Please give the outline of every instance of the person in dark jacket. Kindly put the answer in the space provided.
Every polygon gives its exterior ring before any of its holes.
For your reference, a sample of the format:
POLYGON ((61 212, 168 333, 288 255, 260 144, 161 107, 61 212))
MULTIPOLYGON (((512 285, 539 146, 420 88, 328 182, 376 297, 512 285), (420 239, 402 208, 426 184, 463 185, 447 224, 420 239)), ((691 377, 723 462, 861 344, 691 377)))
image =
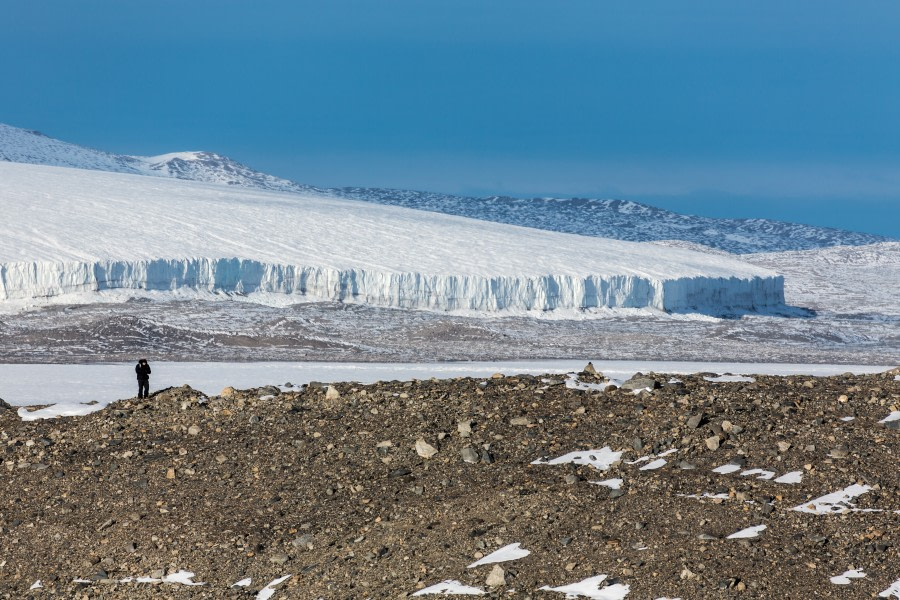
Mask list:
POLYGON ((140 359, 135 368, 139 389, 138 398, 149 398, 149 377, 151 373, 151 369, 147 360, 145 359, 140 359))

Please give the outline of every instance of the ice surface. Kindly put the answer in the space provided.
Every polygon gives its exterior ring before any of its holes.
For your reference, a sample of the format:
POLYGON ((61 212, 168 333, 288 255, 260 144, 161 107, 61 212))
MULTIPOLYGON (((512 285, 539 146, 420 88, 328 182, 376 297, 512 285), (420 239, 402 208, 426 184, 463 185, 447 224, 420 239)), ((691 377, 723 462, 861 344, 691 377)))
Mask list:
POLYGON ((275 587, 293 576, 289 574, 275 579, 271 581, 258 592, 254 600, 268 600, 275 595, 276 592, 275 587))
POLYGON ((520 547, 520 543, 514 543, 503 547, 487 555, 468 566, 469 569, 488 564, 504 562, 521 559, 532 553, 528 550, 520 547))
POLYGON ((446 580, 437 584, 427 587, 412 594, 413 596, 434 595, 486 595, 485 591, 475 587, 467 586, 456 580, 446 580))
POLYGON ((554 459, 539 459, 530 463, 535 465, 539 464, 556 465, 572 463, 580 465, 589 465, 600 470, 608 470, 614 464, 620 460, 622 452, 613 451, 608 445, 598 450, 577 451, 569 453, 554 459))
POLYGON ((862 578, 866 577, 866 573, 860 570, 848 570, 840 575, 830 577, 830 583, 838 585, 850 585, 852 579, 862 578))
POLYGON ((783 279, 775 273, 732 258, 655 245, 563 234, 336 198, 320 194, 286 194, 116 173, 0 162, 0 214, 4 214, 4 235, 0 240, 0 301, 23 300, 110 289, 175 291, 183 288, 241 294, 287 294, 300 301, 314 299, 433 310, 510 311, 580 310, 595 307, 651 308, 680 312, 777 309, 784 306, 783 279))
POLYGON ((852 500, 869 491, 872 487, 865 485, 853 484, 841 490, 825 495, 793 508, 796 511, 820 515, 825 514, 841 513, 852 509, 852 500))
POLYGON ((726 539, 737 539, 754 538, 758 537, 760 533, 768 527, 765 525, 759 525, 743 529, 735 533, 728 535, 726 539))
POLYGON ((630 590, 630 586, 623 584, 616 584, 605 587, 600 587, 606 579, 608 575, 602 574, 572 584, 556 587, 544 586, 538 589, 544 591, 550 591, 564 593, 567 599, 573 599, 581 597, 597 600, 622 600, 627 596, 630 590))

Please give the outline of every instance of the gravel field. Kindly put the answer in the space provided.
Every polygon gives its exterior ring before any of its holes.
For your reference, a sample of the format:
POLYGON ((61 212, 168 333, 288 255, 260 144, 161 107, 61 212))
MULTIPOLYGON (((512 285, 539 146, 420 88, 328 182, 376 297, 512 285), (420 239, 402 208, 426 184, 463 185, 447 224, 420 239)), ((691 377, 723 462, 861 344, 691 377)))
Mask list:
POLYGON ((328 385, 314 382, 281 393, 277 387, 223 391, 216 397, 185 387, 160 390, 148 400, 125 399, 89 416, 22 422, 11 407, 0 405, 0 598, 261 598, 396 598, 404 598, 450 579, 485 592, 485 597, 565 598, 564 592, 538 589, 573 585, 587 598, 874 598, 900 581, 900 371, 861 376, 722 378, 644 374, 615 389, 589 370, 575 378, 557 375, 328 385), (504 562, 467 566, 515 543, 529 553, 504 562))

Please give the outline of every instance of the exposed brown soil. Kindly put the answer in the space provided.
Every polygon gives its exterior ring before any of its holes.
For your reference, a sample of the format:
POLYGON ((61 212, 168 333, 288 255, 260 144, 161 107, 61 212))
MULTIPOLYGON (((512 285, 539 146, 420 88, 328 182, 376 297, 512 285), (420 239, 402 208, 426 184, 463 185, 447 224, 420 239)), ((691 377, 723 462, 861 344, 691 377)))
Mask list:
POLYGON ((900 431, 878 421, 900 407, 900 382, 891 374, 828 377, 757 377, 755 382, 713 383, 696 374, 671 384, 667 375, 650 376, 662 387, 639 395, 623 390, 601 392, 567 389, 561 376, 334 384, 340 398, 317 383, 291 393, 265 388, 209 397, 187 387, 160 391, 148 400, 124 400, 86 417, 22 422, 11 408, 0 407, 0 598, 252 598, 270 580, 290 574, 273 598, 400 598, 448 578, 485 589, 494 597, 564 598, 536 588, 569 584, 601 573, 631 589, 627 599, 684 598, 872 598, 900 578, 900 431), (880 511, 816 515, 790 510, 813 499, 856 483, 871 486, 854 507, 880 511), (586 465, 531 465, 535 459, 606 446, 623 451, 622 460, 605 473, 586 465), (492 567, 465 568, 477 558, 515 541, 532 554, 503 564, 505 584, 490 590, 484 582, 492 567), (794 485, 711 470, 732 460, 778 473, 802 471, 802 482, 794 485), (122 583, 123 578, 173 573, 189 569, 204 586, 122 583), (661 469, 642 471, 632 460, 677 448, 661 469), (854 567, 868 574, 846 586, 833 585, 828 579, 854 567), (727 535, 755 525, 767 525, 756 539, 726 539, 727 535), (610 478, 624 479, 621 492, 590 483, 610 478), (425 459, 414 448, 421 438, 438 452, 425 459), (696 499, 682 495, 725 492, 727 499, 696 499), (249 576, 253 584, 240 590, 229 586, 249 576), (467 436, 459 421, 472 421, 467 436), (44 588, 28 590, 39 579, 44 588))

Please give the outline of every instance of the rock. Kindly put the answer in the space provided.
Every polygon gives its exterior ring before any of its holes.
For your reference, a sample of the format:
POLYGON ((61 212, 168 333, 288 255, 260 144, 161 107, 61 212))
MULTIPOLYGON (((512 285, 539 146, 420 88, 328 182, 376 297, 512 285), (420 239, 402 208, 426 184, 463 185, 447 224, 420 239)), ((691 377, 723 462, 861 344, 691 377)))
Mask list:
POLYGON ((846 395, 842 395, 838 397, 838 402, 843 403, 847 403, 849 400, 848 396, 846 395))
POLYGON ((506 584, 504 569, 499 565, 494 565, 494 566, 488 575, 485 581, 486 585, 491 588, 494 588, 502 586, 506 584))
POLYGON ((499 373, 495 373, 490 377, 493 379, 503 379, 505 376, 501 373, 497 372, 499 373))
POLYGON ((694 470, 697 468, 695 464, 685 460, 681 460, 677 465, 679 469, 686 470, 694 470))
POLYGON ((842 444, 836 447, 830 452, 830 456, 834 458, 845 458, 849 456, 849 450, 847 446, 842 444))
POLYGON ((277 553, 270 556, 269 561, 274 564, 283 565, 291 559, 287 554, 283 553, 277 553))
POLYGON ((282 393, 279 387, 269 385, 271 386, 266 386, 259 388, 258 393, 260 397, 267 396, 277 396, 282 393))
POLYGON ((429 459, 439 452, 438 450, 429 444, 423 439, 418 439, 415 444, 415 449, 418 455, 423 458, 429 459))
POLYGON ((470 447, 465 447, 460 452, 460 456, 464 462, 473 464, 479 462, 479 456, 477 452, 474 448, 470 447))
POLYGON ((704 417, 703 413, 691 416, 687 421, 687 426, 692 429, 696 429, 702 424, 704 417))
POLYGON ((525 426, 529 425, 534 421, 530 417, 524 416, 516 417, 510 419, 509 423, 513 426, 525 426))
POLYGON ((638 374, 636 375, 622 384, 621 389, 633 391, 647 388, 654 389, 661 387, 659 382, 656 379, 638 374))
POLYGON ((313 549, 313 536, 310 534, 304 534, 291 541, 291 545, 296 548, 301 549, 313 549))
POLYGON ((175 479, 176 477, 176 470, 171 467, 167 469, 166 474, 166 478, 169 479, 175 479))
POLYGON ((485 464, 494 464, 494 457, 492 453, 486 450, 484 450, 481 455, 481 462, 485 464))
POLYGON ((327 400, 337 400, 341 398, 340 392, 333 386, 329 385, 326 389, 325 398, 327 400))
POLYGON ((704 440, 706 445, 709 450, 717 450, 720 446, 721 439, 718 435, 714 435, 704 440))
POLYGON ((464 438, 470 436, 472 432, 471 425, 472 421, 467 419, 466 420, 462 420, 457 423, 457 430, 460 436, 464 438))
POLYGON ((778 450, 781 452, 786 452, 791 448, 792 444, 790 442, 782 441, 778 441, 777 444, 778 450))
POLYGON ((567 484, 572 485, 578 482, 579 479, 577 475, 573 474, 567 474, 564 479, 567 484))
POLYGON ((187 433, 190 435, 195 436, 199 434, 200 432, 200 427, 196 425, 192 425, 188 428, 187 433))
POLYGON ((228 386, 221 391, 220 396, 224 398, 231 398, 235 396, 236 392, 235 388, 228 386))

